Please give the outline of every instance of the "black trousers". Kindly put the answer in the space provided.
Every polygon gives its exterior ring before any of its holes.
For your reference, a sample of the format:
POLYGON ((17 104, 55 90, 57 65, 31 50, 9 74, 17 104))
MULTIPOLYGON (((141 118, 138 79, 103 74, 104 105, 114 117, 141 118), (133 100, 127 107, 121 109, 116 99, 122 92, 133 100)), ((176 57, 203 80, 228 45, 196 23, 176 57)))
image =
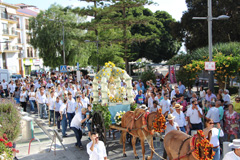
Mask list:
POLYGON ((27 103, 25 102, 20 102, 24 112, 26 112, 27 103))
POLYGON ((82 136, 82 132, 81 129, 78 129, 74 127, 72 127, 70 128, 74 131, 75 135, 77 141, 76 146, 81 147, 82 145, 81 140, 82 136))
POLYGON ((55 119, 56 117, 55 122, 57 121, 57 128, 60 129, 60 121, 61 123, 60 117, 60 113, 57 111, 55 111, 55 119))

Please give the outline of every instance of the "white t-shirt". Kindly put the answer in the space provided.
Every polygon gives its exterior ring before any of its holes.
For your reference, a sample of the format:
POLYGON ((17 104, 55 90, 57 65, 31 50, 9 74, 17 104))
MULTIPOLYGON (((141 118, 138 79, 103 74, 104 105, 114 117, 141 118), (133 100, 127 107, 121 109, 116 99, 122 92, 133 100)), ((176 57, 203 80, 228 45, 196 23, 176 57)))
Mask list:
POLYGON ((198 111, 199 110, 201 114, 202 114, 202 109, 198 106, 198 110, 197 109, 194 109, 193 111, 192 106, 191 106, 187 109, 187 113, 186 116, 190 118, 190 123, 194 124, 198 124, 202 122, 202 121, 198 114, 198 111))
POLYGON ((8 84, 9 83, 5 82, 0 83, 2 84, 3 89, 7 89, 8 84))
POLYGON ((27 95, 27 91, 23 92, 25 93, 21 92, 20 95, 20 102, 26 102, 27 95))
POLYGON ((175 89, 171 91, 171 101, 173 97, 174 95, 175 97, 176 91, 175 93, 175 89))
POLYGON ((224 157, 223 160, 240 160, 240 157, 236 155, 234 151, 232 151, 228 152, 224 157))
POLYGON ((66 114, 66 104, 62 103, 62 104, 59 111, 63 113, 61 114, 66 114))
POLYGON ((171 103, 169 99, 165 100, 166 99, 162 99, 160 103, 160 105, 162 109, 162 113, 165 114, 165 113, 170 111, 170 109, 171 103))
POLYGON ((148 107, 151 108, 153 107, 153 103, 154 99, 150 96, 150 98, 148 98, 148 107))
POLYGON ((77 112, 79 113, 76 113, 71 122, 70 127, 74 127, 78 129, 82 128, 81 127, 82 116, 81 112, 77 112))
MULTIPOLYGON (((212 136, 210 141, 211 145, 212 143, 214 148, 215 147, 219 146, 219 141, 218 136, 219 135, 219 137, 223 137, 224 135, 223 131, 222 130, 221 128, 220 133, 219 133, 219 129, 215 128, 212 128, 212 136)), ((205 137, 208 138, 208 137, 209 136, 205 137)))
POLYGON ((216 123, 220 122, 220 114, 219 109, 215 107, 211 107, 207 113, 206 117, 212 119, 214 123, 216 123))
POLYGON ((62 104, 62 101, 60 99, 58 103, 56 101, 55 104, 55 111, 58 112, 60 111, 60 108, 62 104))
POLYGON ((68 99, 67 105, 68 103, 67 113, 74 113, 76 108, 76 103, 74 99, 73 98, 70 100, 68 99))
POLYGON ((149 112, 151 113, 152 112, 156 112, 160 107, 158 104, 157 107, 158 108, 150 107, 149 112))
POLYGON ((10 89, 10 93, 14 93, 16 86, 15 84, 9 84, 8 87, 10 89))
POLYGON ((30 92, 28 93, 29 97, 29 100, 35 100, 36 93, 34 92, 30 92), (35 97, 30 97, 33 96, 35 97))
POLYGON ((93 142, 92 141, 88 143, 87 146, 87 152, 89 155, 89 160, 104 160, 104 157, 107 157, 106 150, 104 143, 102 141, 98 141, 98 144, 95 144, 94 147, 93 151, 90 150, 90 146, 91 147, 93 142))
POLYGON ((51 87, 55 85, 52 83, 47 83, 46 88, 50 88, 51 87))
POLYGON ((53 97, 49 97, 48 101, 49 107, 50 110, 54 110, 54 104, 56 100, 56 97, 54 95, 53 97))
POLYGON ((171 114, 174 116, 175 116, 174 122, 176 122, 177 123, 179 127, 183 127, 186 126, 186 122, 184 113, 183 113, 181 110, 179 115, 176 111, 175 111, 171 114))
POLYGON ((84 99, 82 97, 81 100, 84 108, 87 108, 88 103, 89 105, 89 100, 86 96, 84 99))

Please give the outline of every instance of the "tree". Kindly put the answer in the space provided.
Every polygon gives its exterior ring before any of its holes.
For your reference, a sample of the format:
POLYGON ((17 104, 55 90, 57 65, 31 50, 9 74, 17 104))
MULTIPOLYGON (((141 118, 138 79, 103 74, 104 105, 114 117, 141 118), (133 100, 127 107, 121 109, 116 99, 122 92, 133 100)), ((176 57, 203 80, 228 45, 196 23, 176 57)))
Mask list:
POLYGON ((30 18, 30 28, 32 31, 32 37, 30 42, 33 47, 39 50, 39 55, 43 60, 45 66, 49 66, 54 68, 59 66, 63 64, 63 44, 64 42, 65 59, 67 65, 76 65, 77 61, 82 65, 87 65, 88 58, 90 57, 89 53, 86 51, 88 46, 84 45, 79 45, 81 38, 85 33, 83 30, 74 27, 77 23, 82 22, 86 19, 76 15, 69 11, 64 12, 62 6, 54 4, 55 5, 51 5, 49 9, 45 11, 41 11, 36 18, 30 18), (64 28, 64 36, 65 38, 63 43, 63 26, 64 28))
MULTIPOLYGON (((192 17, 207 17, 207 0, 186 0, 187 5, 188 9, 183 15, 180 22, 175 22, 172 26, 173 30, 172 35, 176 38, 184 42, 189 53, 198 48, 207 46, 208 42, 208 24, 206 20, 193 20, 192 17)), ((213 16, 216 17, 220 15, 227 15, 231 17, 230 19, 223 21, 213 21, 213 44, 221 42, 231 42, 240 40, 240 27, 239 22, 240 16, 238 12, 239 2, 230 0, 220 0, 214 1, 212 3, 213 12, 213 16)))
MULTIPOLYGON (((178 41, 171 36, 171 30, 170 26, 172 22, 176 22, 175 21, 167 12, 163 11, 157 11, 154 13, 151 12, 151 10, 143 8, 144 7, 138 7, 138 12, 142 12, 145 16, 153 17, 151 22, 147 25, 142 24, 138 24, 134 25, 131 29, 132 34, 136 34, 136 33, 140 34, 144 36, 149 36, 150 34, 152 38, 143 42, 136 43, 138 42, 133 43, 132 48, 132 52, 136 52, 136 59, 144 57, 156 63, 158 63, 162 61, 163 60, 168 60, 178 53, 179 49, 180 49, 181 45, 178 41)), ((138 16, 140 14, 133 13, 134 16, 138 16)))

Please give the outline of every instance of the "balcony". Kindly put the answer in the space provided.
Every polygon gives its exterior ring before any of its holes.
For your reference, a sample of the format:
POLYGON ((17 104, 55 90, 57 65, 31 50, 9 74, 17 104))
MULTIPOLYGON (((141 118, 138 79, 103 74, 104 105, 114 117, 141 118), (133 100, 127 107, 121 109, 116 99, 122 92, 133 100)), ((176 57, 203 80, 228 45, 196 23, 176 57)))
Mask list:
POLYGON ((8 21, 10 23, 17 23, 17 17, 13 15, 9 15, 5 13, 1 13, 1 19, 4 20, 8 21))
POLYGON ((17 46, 9 45, 4 45, 3 48, 4 52, 19 52, 19 51, 17 46))
POLYGON ((8 29, 3 29, 2 32, 3 32, 3 36, 8 36, 10 38, 15 38, 19 35, 18 34, 15 30, 16 29, 12 29, 10 33, 10 30, 8 29))

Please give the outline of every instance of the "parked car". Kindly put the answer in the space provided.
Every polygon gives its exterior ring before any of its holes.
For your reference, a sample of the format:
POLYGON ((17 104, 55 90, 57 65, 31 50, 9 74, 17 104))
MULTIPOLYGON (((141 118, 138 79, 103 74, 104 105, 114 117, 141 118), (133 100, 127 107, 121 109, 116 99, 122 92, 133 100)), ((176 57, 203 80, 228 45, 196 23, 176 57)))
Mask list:
POLYGON ((12 74, 10 77, 10 79, 14 81, 22 78, 22 75, 18 74, 12 74))

